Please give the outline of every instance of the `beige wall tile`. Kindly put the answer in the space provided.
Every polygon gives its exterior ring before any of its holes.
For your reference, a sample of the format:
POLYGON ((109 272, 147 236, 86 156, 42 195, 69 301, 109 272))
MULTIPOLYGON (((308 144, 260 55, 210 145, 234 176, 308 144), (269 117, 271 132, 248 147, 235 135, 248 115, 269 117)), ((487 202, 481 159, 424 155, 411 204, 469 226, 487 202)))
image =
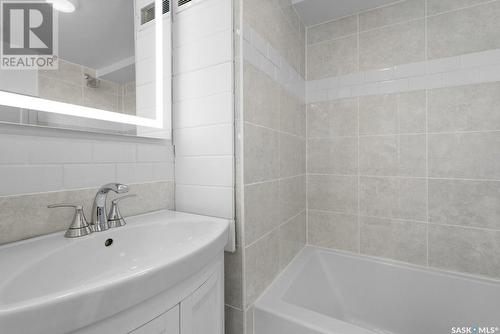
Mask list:
POLYGON ((426 131, 427 96, 426 95, 426 91, 414 91, 412 92, 399 93, 398 98, 398 109, 399 129, 399 133, 422 133, 426 131))
POLYGON ((279 181, 271 181, 273 182, 268 182, 245 186, 245 245, 249 245, 256 240, 275 228, 280 224, 280 220, 279 181))
POLYGON ((485 228, 496 229, 500 230, 500 182, 492 181, 443 180, 443 179, 431 179, 429 182, 429 212, 430 222, 440 224, 458 225, 485 228))
POLYGON ((359 207, 360 206, 360 215, 408 220, 427 221, 427 187, 426 180, 417 178, 383 177, 361 177, 360 179, 359 207))
POLYGON ((239 308, 243 308, 243 267, 242 250, 240 246, 238 245, 235 253, 224 252, 224 277, 225 299, 225 303, 231 306, 239 308))
POLYGON ((305 174, 305 151, 306 147, 305 139, 295 136, 282 133, 280 135, 280 151, 279 155, 280 161, 280 177, 287 177, 305 174))
POLYGON ((472 85, 434 89, 429 91, 429 131, 434 132, 461 131, 500 130, 500 96, 500 82, 472 85))
POLYGON ((425 0, 406 0, 392 5, 386 6, 365 12, 359 15, 359 22, 361 31, 372 29, 384 26, 409 21, 414 19, 423 18, 425 15, 425 0))
POLYGON ((308 186, 307 190, 308 198, 308 208, 312 210, 320 210, 333 211, 347 213, 355 213, 357 210, 357 176, 310 175, 308 176, 308 186))
POLYGON ((245 143, 244 152, 245 157, 244 162, 245 184, 252 183, 278 178, 280 171, 280 160, 279 147, 280 135, 278 132, 264 128, 248 124, 246 124, 244 138, 245 143))
POLYGON ((393 94, 391 95, 381 95, 361 97, 359 99, 359 129, 360 135, 389 134, 398 134, 398 102, 397 95, 393 94))
POLYGON ((119 111, 118 102, 119 100, 117 95, 110 94, 100 90, 99 88, 92 88, 84 87, 83 90, 84 94, 84 98, 83 105, 94 108, 101 109, 109 111, 119 111))
POLYGON ((314 80, 351 73, 358 70, 358 59, 357 36, 351 36, 335 40, 320 43, 308 46, 307 67, 307 80, 314 80))
POLYGON ((58 70, 40 70, 39 73, 42 76, 48 77, 48 78, 60 80, 70 84, 81 86, 83 85, 84 80, 82 66, 75 64, 59 59, 58 66, 58 70))
POLYGON ((406 133, 423 133, 426 129, 426 91, 416 91, 396 94, 367 96, 359 98, 359 130, 361 135, 389 134, 406 133))
POLYGON ((361 33, 359 39, 359 66, 360 70, 378 69, 425 60, 425 25, 424 20, 418 20, 405 23, 389 26, 375 30, 361 33))
POLYGON ((428 18, 427 28, 428 44, 428 57, 431 59, 454 56, 463 54, 500 48, 500 22, 498 18, 500 15, 500 2, 497 1, 480 6, 472 7, 467 9, 456 11, 428 18))
POLYGON ((476 229, 437 225, 429 224, 429 265, 437 268, 487 276, 496 278, 500 278, 500 231, 492 231, 476 229))
POLYGON ((350 251, 355 252, 359 252, 359 232, 357 216, 330 212, 325 212, 310 210, 308 212, 308 242, 313 245, 324 247, 350 251))
POLYGON ((368 136, 360 137, 359 153, 360 165, 360 175, 366 175, 402 176, 421 177, 426 177, 426 135, 398 135, 396 136, 390 135, 388 136, 368 136))
POLYGON ((357 173, 357 148, 358 142, 357 137, 336 137, 334 138, 312 138, 308 140, 308 152, 307 156, 308 162, 308 173, 325 174, 345 174, 352 175, 357 173))
POLYGON ((482 133, 442 134, 431 134, 428 136, 429 144, 429 176, 434 177, 457 178, 482 179, 500 179, 500 153, 498 149, 500 146, 500 132, 484 132, 482 133))
POLYGON ((428 15, 433 15, 453 10, 471 6, 491 1, 489 0, 427 0, 427 7, 428 15))
POLYGON ((280 127, 281 131, 287 132, 296 135, 301 136, 305 136, 306 128, 306 116, 305 105, 297 98, 289 94, 288 94, 286 90, 282 88, 281 90, 280 107, 280 127))
POLYGON ((282 269, 287 266, 304 246, 306 242, 306 214, 304 210, 302 213, 296 216, 288 222, 282 225, 279 230, 280 238, 280 268, 282 269))
POLYGON ((357 134, 357 99, 343 99, 334 101, 324 102, 309 104, 307 108, 307 117, 308 137, 353 136, 357 134))
POLYGON ((225 308, 225 323, 224 321, 225 329, 225 334, 244 334, 244 312, 240 310, 226 305, 225 308))
POLYGON ((332 21, 324 23, 311 27, 307 28, 307 44, 311 45, 317 43, 332 40, 354 34, 358 33, 358 20, 357 15, 353 15, 347 17, 332 21))
POLYGON ((38 85, 39 97, 45 99, 61 102, 69 103, 74 104, 83 105, 83 88, 79 86, 67 83, 67 82, 58 80, 40 75, 38 78, 38 85))
POLYGON ((280 215, 279 222, 282 223, 288 220, 299 213, 305 209, 306 199, 306 195, 305 191, 306 185, 306 179, 305 175, 289 178, 279 180, 279 205, 280 215))
MULTIPOLYGON (((41 193, 28 195, 0 197, 0 244, 7 243, 64 230, 68 228, 74 213, 74 209, 48 209, 46 205, 61 203, 78 203, 84 205, 86 217, 90 217, 93 200, 98 189, 87 189, 41 193)), ((139 197, 129 200, 120 210, 125 217, 163 209, 174 209, 173 182, 153 182, 155 183, 134 184, 130 186, 130 193, 135 193, 139 197)), ((109 201, 118 195, 110 194, 109 201)))
POLYGON ((279 229, 277 229, 246 248, 245 253, 246 300, 247 305, 251 305, 278 274, 280 270, 279 261, 280 242, 279 229))
POLYGON ((264 73, 254 67, 245 61, 244 66, 244 91, 243 95, 244 103, 244 116, 246 121, 274 129, 279 130, 280 126, 280 90, 279 85, 270 78, 264 73))
POLYGON ((426 265, 427 261, 427 224, 407 221, 400 221, 369 217, 360 217, 360 236, 361 253, 369 255, 393 259, 406 262, 422 265, 426 265))

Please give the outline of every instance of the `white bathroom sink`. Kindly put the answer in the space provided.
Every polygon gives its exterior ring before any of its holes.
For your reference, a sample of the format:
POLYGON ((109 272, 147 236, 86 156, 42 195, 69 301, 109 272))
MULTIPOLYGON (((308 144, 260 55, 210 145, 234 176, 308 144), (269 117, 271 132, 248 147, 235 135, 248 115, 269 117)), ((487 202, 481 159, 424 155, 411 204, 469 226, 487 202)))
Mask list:
POLYGON ((0 247, 0 333, 51 333, 83 327, 131 307, 177 284, 199 270, 223 250, 228 238, 228 222, 224 220, 169 211, 162 211, 128 218, 126 226, 76 239, 66 239, 61 232, 0 247))

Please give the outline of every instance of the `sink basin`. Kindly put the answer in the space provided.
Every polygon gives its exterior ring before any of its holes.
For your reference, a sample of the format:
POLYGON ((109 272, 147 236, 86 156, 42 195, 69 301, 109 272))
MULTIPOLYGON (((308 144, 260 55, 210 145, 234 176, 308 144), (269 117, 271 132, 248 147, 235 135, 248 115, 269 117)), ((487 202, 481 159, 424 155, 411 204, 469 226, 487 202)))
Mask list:
POLYGON ((0 333, 33 333, 53 333, 70 331, 108 317, 133 306, 175 285, 196 272, 223 250, 228 238, 228 224, 226 220, 169 211, 161 211, 128 218, 126 226, 76 239, 66 239, 61 232, 0 247, 0 333), (73 313, 68 317, 68 309, 73 313))

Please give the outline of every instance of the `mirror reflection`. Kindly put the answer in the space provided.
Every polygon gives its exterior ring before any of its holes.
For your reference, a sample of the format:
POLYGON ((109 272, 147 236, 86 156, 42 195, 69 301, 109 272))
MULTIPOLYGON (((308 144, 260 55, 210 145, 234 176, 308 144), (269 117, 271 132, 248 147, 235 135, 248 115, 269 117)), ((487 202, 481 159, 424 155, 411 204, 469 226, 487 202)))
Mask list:
MULTIPOLYGON (((104 111, 152 119, 157 118, 155 83, 157 73, 155 63, 155 0, 48 0, 53 6, 57 15, 58 65, 57 69, 0 69, 0 90, 33 97, 98 109, 104 111)), ((4 107, 0 109, 0 121, 46 126, 85 129, 134 135, 149 134, 146 130, 133 124, 118 124, 121 122, 105 121, 54 113, 39 112, 31 108, 23 109, 4 107)), ((163 1, 163 21, 164 59, 170 59, 170 36, 169 1, 163 1)), ((170 108, 169 84, 164 90, 163 101, 167 113, 170 108)), ((164 76, 170 77, 169 68, 164 68, 164 76)))

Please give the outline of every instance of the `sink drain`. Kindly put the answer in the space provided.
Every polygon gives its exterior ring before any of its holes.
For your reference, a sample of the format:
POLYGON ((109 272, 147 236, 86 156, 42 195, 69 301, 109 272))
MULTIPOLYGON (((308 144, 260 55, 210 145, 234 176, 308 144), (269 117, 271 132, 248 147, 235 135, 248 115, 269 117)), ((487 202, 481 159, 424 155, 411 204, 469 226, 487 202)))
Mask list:
POLYGON ((113 239, 107 239, 105 242, 105 246, 108 247, 112 245, 113 243, 113 239))

